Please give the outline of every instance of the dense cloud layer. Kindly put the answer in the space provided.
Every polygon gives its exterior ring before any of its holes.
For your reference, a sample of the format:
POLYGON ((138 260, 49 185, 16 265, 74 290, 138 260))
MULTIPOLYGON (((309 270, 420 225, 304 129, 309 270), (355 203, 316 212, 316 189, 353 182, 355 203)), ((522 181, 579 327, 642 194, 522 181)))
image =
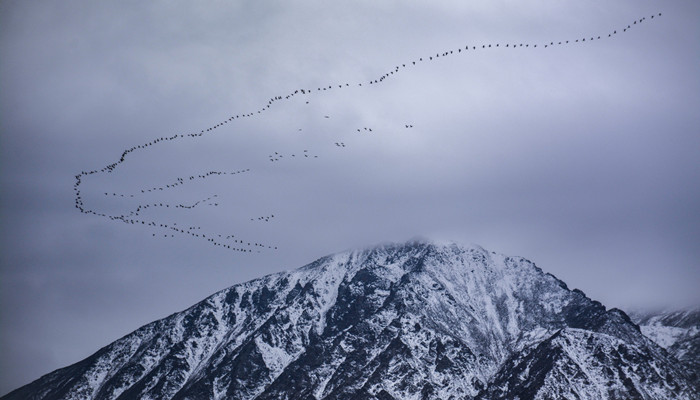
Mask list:
POLYGON ((0 175, 2 190, 1 368, 0 393, 6 392, 49 371, 75 361, 142 324, 188 306, 216 290, 270 272, 296 267, 328 253, 383 241, 402 241, 417 235, 478 243, 489 249, 523 256, 609 306, 635 307, 697 304, 700 177, 698 162, 700 89, 697 18, 700 7, 692 2, 623 1, 603 7, 586 3, 571 5, 552 1, 475 5, 356 2, 343 4, 274 2, 249 4, 154 2, 132 5, 85 2, 7 2, 0 3, 0 175), (118 162, 124 151, 135 147, 111 173, 83 174, 118 162), (81 206, 105 217, 75 209, 76 175, 80 175, 81 206), (246 254, 213 244, 209 239, 252 250, 246 254), (201 174, 247 170, 239 174, 201 174), (123 223, 140 218, 147 223, 123 223))

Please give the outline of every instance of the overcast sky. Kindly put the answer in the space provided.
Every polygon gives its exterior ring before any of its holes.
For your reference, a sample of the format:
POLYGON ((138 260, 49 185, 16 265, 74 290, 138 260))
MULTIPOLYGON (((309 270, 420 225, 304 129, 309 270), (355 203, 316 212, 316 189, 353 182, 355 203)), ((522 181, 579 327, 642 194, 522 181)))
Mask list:
POLYGON ((0 395, 91 354, 99 348, 149 322, 185 308, 221 289, 269 273, 298 267, 327 254, 361 246, 424 237, 474 243, 500 253, 523 256, 611 308, 674 307, 700 304, 700 111, 700 2, 688 1, 565 2, 550 0, 510 2, 406 1, 149 1, 5 1, 0 2, 0 184, 2 248, 0 252, 0 395), (184 136, 130 152, 112 173, 82 174, 79 187, 84 209, 115 217, 139 210, 138 225, 82 212, 75 208, 75 176, 117 162, 124 151, 173 134, 184 136), (246 255, 207 241, 254 250, 246 255), (197 177, 211 171, 232 172, 250 169, 244 173, 197 177), (189 137, 231 118, 235 118, 200 137, 189 137), (278 95, 269 109, 256 113, 278 95), (160 225, 186 230, 186 235, 160 225))

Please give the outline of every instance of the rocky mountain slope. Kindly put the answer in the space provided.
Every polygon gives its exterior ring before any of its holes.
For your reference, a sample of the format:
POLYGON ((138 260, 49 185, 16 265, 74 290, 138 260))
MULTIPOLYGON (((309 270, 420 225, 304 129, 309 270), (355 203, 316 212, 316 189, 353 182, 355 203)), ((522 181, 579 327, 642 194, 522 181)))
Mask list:
POLYGON ((689 310, 658 312, 632 313, 631 316, 634 322, 639 325, 643 334, 665 349, 687 367, 694 375, 696 386, 700 386, 700 308, 689 310))
POLYGON ((669 353, 641 333, 638 327, 620 310, 609 310, 536 267, 528 260, 496 254, 480 248, 420 241, 329 255, 297 270, 270 275, 223 290, 186 310, 147 325, 105 347, 83 361, 50 373, 2 398, 9 399, 476 399, 695 399, 699 397, 686 370, 669 353))

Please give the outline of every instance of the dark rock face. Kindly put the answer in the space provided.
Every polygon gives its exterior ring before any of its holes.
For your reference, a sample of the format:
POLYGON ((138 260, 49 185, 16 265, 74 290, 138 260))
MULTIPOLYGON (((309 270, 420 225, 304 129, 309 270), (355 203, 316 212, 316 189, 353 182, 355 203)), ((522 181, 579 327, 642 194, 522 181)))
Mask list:
POLYGON ((147 325, 104 348, 83 361, 51 373, 11 393, 2 399, 462 399, 698 399, 698 394, 684 368, 673 357, 642 334, 637 326, 620 310, 609 310, 522 258, 499 255, 477 247, 419 242, 330 255, 297 270, 271 275, 226 289, 184 311, 147 325))

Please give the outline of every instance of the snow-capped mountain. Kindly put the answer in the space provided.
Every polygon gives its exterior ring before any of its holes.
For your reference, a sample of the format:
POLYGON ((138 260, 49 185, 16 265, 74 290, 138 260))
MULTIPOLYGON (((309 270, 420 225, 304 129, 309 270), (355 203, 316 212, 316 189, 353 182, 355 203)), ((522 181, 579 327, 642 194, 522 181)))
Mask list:
POLYGON ((700 308, 692 310, 672 311, 653 313, 632 313, 631 316, 634 322, 640 325, 642 333, 664 348, 686 366, 688 370, 693 372, 696 385, 700 385, 700 308))
POLYGON ((643 334, 623 311, 607 309, 523 258, 500 255, 477 247, 419 241, 329 255, 297 270, 270 275, 223 290, 188 309, 145 326, 103 348, 83 361, 53 372, 9 394, 4 399, 451 399, 698 399, 698 393, 688 373, 675 358, 643 334))

